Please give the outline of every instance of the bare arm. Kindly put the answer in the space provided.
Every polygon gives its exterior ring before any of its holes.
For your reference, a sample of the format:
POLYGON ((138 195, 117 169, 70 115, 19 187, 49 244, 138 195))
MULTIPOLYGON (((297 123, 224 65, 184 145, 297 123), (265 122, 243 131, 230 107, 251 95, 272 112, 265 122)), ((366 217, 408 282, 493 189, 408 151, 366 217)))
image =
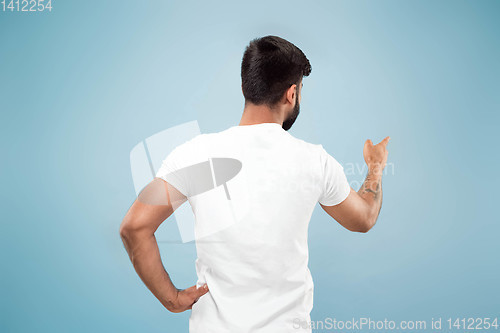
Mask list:
POLYGON ((371 140, 366 140, 363 151, 364 157, 368 167, 368 172, 365 180, 358 192, 351 188, 351 192, 345 200, 339 204, 334 206, 327 206, 321 205, 324 210, 337 221, 348 230, 358 232, 367 232, 374 226, 379 215, 382 203, 382 172, 386 165, 388 152, 386 148, 390 138, 387 137, 378 144, 374 146, 371 140))
POLYGON ((141 193, 132 205, 120 226, 120 235, 133 265, 140 278, 160 302, 171 312, 181 312, 191 308, 195 301, 209 290, 207 286, 197 289, 196 285, 184 290, 177 289, 173 284, 167 272, 164 268, 161 259, 160 254, 154 233, 162 222, 170 216, 187 198, 162 179, 155 178, 141 193))

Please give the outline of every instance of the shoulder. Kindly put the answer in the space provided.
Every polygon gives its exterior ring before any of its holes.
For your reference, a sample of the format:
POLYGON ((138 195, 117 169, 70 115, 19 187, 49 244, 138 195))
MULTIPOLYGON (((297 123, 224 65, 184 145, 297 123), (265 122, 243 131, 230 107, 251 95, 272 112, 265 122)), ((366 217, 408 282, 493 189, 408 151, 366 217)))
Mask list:
POLYGON ((195 148, 206 141, 208 134, 199 134, 185 141, 174 148, 174 151, 181 152, 190 150, 195 148))
POLYGON ((322 167, 327 167, 331 166, 343 168, 340 162, 331 154, 324 148, 323 144, 319 144, 311 143, 301 139, 296 138, 292 136, 291 137, 295 140, 297 144, 301 146, 310 153, 308 157, 312 160, 319 162, 322 167))
POLYGON ((174 147, 168 155, 166 160, 174 160, 180 164, 185 164, 191 162, 190 160, 193 155, 193 151, 195 151, 199 145, 200 139, 204 134, 199 134, 186 140, 180 144, 174 147))
POLYGON ((209 157, 212 145, 217 144, 216 137, 216 133, 202 133, 204 134, 199 134, 184 142, 180 144, 173 149, 171 153, 172 158, 179 162, 177 163, 183 166, 192 165, 201 162, 206 161, 209 157))
POLYGON ((322 144, 318 144, 312 143, 296 137, 287 132, 287 135, 289 139, 293 144, 296 147, 300 149, 304 152, 308 152, 312 156, 318 157, 323 156, 326 152, 322 144))
POLYGON ((231 128, 230 128, 217 132, 213 132, 203 133, 199 134, 187 141, 181 149, 189 150, 190 149, 195 152, 202 150, 209 150, 210 147, 214 145, 218 145, 231 142, 235 135, 232 135, 231 128))

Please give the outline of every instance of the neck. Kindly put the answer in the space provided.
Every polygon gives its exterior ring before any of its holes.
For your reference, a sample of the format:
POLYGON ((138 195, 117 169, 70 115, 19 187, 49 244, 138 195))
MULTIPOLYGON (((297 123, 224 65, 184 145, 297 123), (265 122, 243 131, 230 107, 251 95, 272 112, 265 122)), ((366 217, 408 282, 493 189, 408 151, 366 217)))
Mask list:
POLYGON ((283 112, 280 110, 271 110, 268 106, 264 105, 257 105, 249 103, 246 103, 243 112, 239 125, 250 125, 262 123, 268 123, 273 122, 282 125, 283 121, 283 112))

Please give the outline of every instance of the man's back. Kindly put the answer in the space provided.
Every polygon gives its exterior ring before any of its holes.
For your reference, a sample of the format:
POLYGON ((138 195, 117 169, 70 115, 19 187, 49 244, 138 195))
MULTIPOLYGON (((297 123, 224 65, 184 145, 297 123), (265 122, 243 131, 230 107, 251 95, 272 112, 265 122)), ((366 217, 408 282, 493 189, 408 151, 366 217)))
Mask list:
POLYGON ((175 186, 187 196, 196 218, 195 228, 197 253, 196 268, 199 285, 206 283, 210 291, 193 305, 190 320, 190 332, 288 332, 297 330, 298 323, 310 322, 309 315, 313 305, 313 283, 308 267, 308 254, 307 235, 309 220, 317 202, 330 206, 341 203, 349 194, 350 188, 340 164, 319 145, 311 144, 293 137, 277 123, 262 123, 254 125, 235 126, 218 133, 202 134, 178 147, 165 159, 156 176, 169 181, 168 174, 185 167, 216 158, 230 158, 241 162, 241 171, 224 185, 203 193, 191 193, 193 186, 188 179, 181 179, 175 186))

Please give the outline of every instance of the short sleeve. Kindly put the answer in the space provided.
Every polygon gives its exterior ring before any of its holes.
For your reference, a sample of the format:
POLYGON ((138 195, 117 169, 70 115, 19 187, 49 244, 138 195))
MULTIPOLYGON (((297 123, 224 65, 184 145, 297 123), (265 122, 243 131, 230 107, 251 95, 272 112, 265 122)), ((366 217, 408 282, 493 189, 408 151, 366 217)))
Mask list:
POLYGON ((162 164, 155 176, 164 180, 174 187, 185 196, 188 197, 188 184, 183 169, 186 165, 186 160, 185 143, 173 149, 162 162, 162 164))
POLYGON ((321 182, 322 192, 319 198, 318 202, 325 206, 333 206, 340 203, 346 199, 350 192, 351 188, 344 172, 343 166, 320 145, 320 157, 321 162, 322 178, 321 182))

